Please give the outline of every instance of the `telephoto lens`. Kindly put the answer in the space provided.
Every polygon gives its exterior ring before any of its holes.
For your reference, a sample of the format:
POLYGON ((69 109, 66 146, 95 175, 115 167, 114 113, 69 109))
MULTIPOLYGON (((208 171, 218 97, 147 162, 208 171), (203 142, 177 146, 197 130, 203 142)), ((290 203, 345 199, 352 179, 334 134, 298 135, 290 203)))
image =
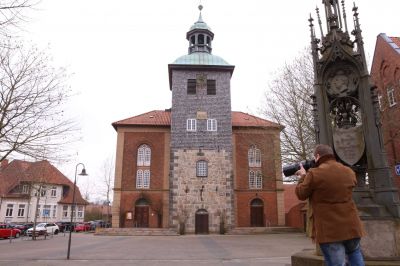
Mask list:
POLYGON ((311 168, 315 167, 315 160, 306 160, 299 163, 296 163, 284 166, 282 169, 283 173, 286 177, 294 175, 299 169, 300 171, 300 163, 301 163, 306 171, 307 171, 311 168))

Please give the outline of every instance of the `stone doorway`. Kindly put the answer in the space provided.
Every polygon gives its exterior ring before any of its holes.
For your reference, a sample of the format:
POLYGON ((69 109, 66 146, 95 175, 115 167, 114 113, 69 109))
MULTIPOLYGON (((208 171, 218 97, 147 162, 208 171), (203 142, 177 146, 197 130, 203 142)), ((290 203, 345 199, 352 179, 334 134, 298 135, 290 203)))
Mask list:
POLYGON ((198 234, 208 234, 209 232, 209 216, 208 212, 204 209, 200 209, 196 212, 195 217, 195 233, 198 234))
POLYGON ((251 201, 250 208, 250 219, 251 219, 250 223, 251 227, 263 227, 264 225, 264 204, 262 200, 260 199, 254 199, 251 201))
POLYGON ((142 198, 138 200, 137 199, 135 206, 135 214, 134 227, 142 227, 146 228, 149 227, 149 204, 147 200, 143 198, 142 198))

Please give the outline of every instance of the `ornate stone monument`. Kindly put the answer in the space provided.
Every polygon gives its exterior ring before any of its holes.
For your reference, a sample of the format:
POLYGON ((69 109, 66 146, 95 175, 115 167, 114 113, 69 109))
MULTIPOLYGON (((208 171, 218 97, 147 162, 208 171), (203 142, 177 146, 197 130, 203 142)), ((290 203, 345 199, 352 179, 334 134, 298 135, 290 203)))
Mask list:
POLYGON ((327 144, 333 147, 338 160, 351 167, 357 173, 358 185, 354 191, 354 197, 366 230, 367 236, 361 241, 365 258, 395 258, 400 256, 399 241, 399 229, 397 229, 397 221, 400 215, 398 192, 394 185, 392 175, 387 163, 382 137, 378 102, 375 88, 371 83, 365 56, 362 34, 358 15, 358 9, 354 4, 353 11, 354 29, 349 33, 347 22, 344 0, 339 4, 339 0, 323 0, 326 22, 326 34, 317 8, 317 21, 322 39, 317 39, 312 17, 310 15, 311 42, 314 67, 314 94, 312 94, 316 137, 318 143, 327 144))

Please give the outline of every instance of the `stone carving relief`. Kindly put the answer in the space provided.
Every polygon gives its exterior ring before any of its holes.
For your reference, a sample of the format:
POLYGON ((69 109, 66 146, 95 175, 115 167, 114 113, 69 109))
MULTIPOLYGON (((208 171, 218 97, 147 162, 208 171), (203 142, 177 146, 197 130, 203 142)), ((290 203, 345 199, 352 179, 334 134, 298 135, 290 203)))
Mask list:
POLYGON ((328 76, 325 86, 327 92, 330 97, 338 97, 351 96, 355 95, 359 86, 359 78, 354 72, 349 69, 341 69, 334 72, 328 76))

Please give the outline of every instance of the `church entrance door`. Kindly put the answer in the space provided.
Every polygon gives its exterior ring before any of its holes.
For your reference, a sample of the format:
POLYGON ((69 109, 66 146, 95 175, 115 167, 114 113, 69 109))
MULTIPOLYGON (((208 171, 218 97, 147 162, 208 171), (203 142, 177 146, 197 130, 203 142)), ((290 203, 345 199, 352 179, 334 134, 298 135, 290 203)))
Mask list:
POLYGON ((149 205, 146 199, 140 199, 136 202, 135 207, 135 221, 134 226, 137 227, 149 227, 149 205))
POLYGON ((200 209, 196 212, 195 217, 195 233, 198 234, 208 234, 209 232, 209 217, 208 212, 204 209, 200 209))
POLYGON ((251 217, 251 227, 263 227, 264 225, 264 205, 261 199, 255 199, 253 200, 252 200, 250 209, 251 217))

